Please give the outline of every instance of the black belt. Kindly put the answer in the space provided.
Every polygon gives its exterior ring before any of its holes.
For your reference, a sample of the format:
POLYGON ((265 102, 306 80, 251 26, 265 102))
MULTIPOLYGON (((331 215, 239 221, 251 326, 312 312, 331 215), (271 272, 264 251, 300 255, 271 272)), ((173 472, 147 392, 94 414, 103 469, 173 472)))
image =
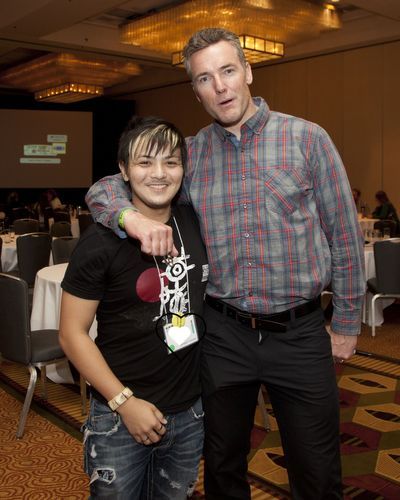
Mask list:
POLYGON ((285 324, 293 319, 299 318, 311 313, 320 307, 320 296, 312 300, 288 310, 273 314, 268 315, 256 314, 251 314, 240 310, 227 304, 222 300, 206 295, 205 302, 213 309, 235 320, 244 325, 253 329, 264 329, 279 332, 285 332, 287 328, 285 324))

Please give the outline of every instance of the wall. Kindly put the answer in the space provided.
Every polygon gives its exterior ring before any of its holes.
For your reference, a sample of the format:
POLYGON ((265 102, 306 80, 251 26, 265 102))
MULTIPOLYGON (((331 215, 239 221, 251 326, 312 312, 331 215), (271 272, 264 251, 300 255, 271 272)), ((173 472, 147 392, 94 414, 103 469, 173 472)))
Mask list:
MULTIPOLYGON (((317 122, 329 132, 342 156, 352 186, 358 187, 371 208, 375 207, 374 193, 381 189, 385 190, 400 212, 400 175, 399 171, 400 127, 400 41, 364 47, 295 61, 277 63, 253 69, 254 79, 251 89, 253 95, 262 95, 273 109, 302 117, 317 122)), ((194 134, 201 127, 210 122, 209 118, 195 98, 189 82, 161 89, 145 91, 133 95, 138 113, 160 115, 176 123, 186 135, 194 134)))
MULTIPOLYGON (((135 111, 135 103, 131 100, 127 101, 117 100, 95 99, 67 105, 38 103, 28 96, 0 96, 0 108, 15 109, 25 109, 83 111, 89 111, 93 113, 93 144, 91 144, 93 161, 92 172, 93 182, 102 177, 118 172, 117 155, 118 139, 129 119, 135 111)), ((45 185, 43 189, 56 187, 63 202, 83 205, 87 188, 72 189, 62 188, 62 186, 51 186, 45 185)), ((19 193, 24 203, 30 203, 37 200, 42 189, 18 189, 19 193)), ((11 189, 5 189, 1 182, 1 178, 7 175, 7 165, 0 162, 0 203, 5 201, 7 196, 11 189)))

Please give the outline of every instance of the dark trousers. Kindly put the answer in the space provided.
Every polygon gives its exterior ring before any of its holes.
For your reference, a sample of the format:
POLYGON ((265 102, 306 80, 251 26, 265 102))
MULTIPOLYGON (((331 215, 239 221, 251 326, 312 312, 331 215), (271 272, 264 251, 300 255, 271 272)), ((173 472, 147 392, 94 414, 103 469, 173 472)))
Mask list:
POLYGON ((338 394, 329 336, 325 329, 323 313, 320 309, 306 316, 289 322, 286 333, 252 330, 206 306, 205 317, 208 331, 203 341, 202 369, 205 416, 205 491, 207 500, 250 499, 250 489, 246 479, 247 455, 250 450, 250 435, 253 424, 258 391, 262 382, 266 387, 278 424, 287 467, 292 498, 296 500, 330 500, 342 498, 339 432, 339 413, 338 394))

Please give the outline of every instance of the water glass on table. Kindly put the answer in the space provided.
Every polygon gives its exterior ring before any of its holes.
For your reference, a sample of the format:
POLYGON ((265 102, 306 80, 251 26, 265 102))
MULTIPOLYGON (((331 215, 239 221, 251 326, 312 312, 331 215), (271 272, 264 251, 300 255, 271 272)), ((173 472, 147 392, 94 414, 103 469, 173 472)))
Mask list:
POLYGON ((9 228, 9 230, 11 241, 14 241, 15 235, 15 229, 13 225, 12 224, 9 228))
POLYGON ((390 228, 388 227, 384 227, 383 230, 383 239, 390 239, 391 235, 390 232, 390 228))
POLYGON ((11 243, 11 239, 9 229, 5 229, 3 232, 4 236, 4 243, 11 243))

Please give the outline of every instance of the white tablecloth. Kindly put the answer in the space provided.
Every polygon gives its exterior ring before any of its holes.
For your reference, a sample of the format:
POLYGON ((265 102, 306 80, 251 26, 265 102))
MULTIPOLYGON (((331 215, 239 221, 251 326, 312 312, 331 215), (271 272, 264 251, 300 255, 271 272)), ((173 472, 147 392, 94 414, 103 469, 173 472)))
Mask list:
MULTIPOLYGON (((46 329, 58 329, 59 324, 62 290, 60 285, 68 265, 67 263, 63 263, 43 268, 37 273, 35 283, 31 319, 31 330, 46 329)), ((49 378, 55 382, 62 383, 73 383, 73 378, 67 362, 61 362, 47 367, 47 374, 49 378)), ((95 319, 89 332, 91 337, 95 338, 97 331, 97 323, 95 319)))
POLYGON ((367 218, 361 218, 359 215, 359 223, 361 227, 362 231, 370 230, 374 229, 374 224, 379 221, 379 219, 367 218))
POLYGON ((10 243, 5 243, 5 236, 1 235, 2 240, 3 240, 1 257, 2 267, 3 272, 8 272, 16 270, 18 266, 17 265, 16 237, 14 237, 13 241, 9 242, 10 243))

